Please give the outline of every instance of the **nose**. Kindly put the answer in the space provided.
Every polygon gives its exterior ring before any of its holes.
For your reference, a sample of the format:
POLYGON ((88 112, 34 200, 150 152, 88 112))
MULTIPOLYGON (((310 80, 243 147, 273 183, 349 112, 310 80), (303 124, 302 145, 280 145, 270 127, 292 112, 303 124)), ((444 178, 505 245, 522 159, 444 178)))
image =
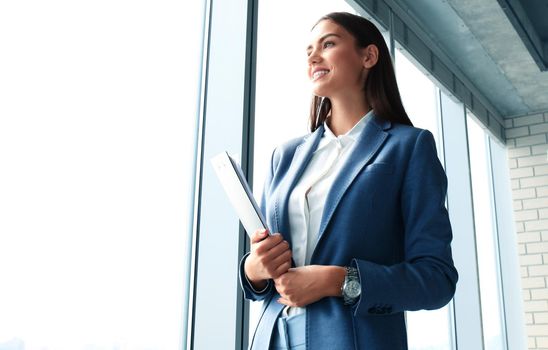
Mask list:
POLYGON ((316 49, 312 49, 307 59, 308 63, 309 64, 318 63, 321 59, 321 57, 316 49))

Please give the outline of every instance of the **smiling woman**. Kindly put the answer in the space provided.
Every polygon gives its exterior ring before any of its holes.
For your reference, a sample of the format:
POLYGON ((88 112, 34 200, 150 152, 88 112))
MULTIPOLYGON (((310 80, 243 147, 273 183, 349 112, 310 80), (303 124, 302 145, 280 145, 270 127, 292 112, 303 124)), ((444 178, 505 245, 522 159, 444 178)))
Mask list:
POLYGON ((390 55, 381 32, 368 19, 345 12, 337 12, 321 17, 312 28, 307 49, 308 76, 313 96, 310 118, 310 133, 284 142, 272 152, 262 194, 262 209, 274 236, 257 231, 252 237, 250 251, 241 259, 240 278, 245 297, 263 303, 263 310, 252 340, 251 349, 407 349, 407 341, 404 311, 440 308, 449 302, 454 293, 457 279, 450 248, 452 232, 444 202, 448 180, 438 159, 432 133, 412 127, 400 99, 390 55), (372 168, 385 169, 390 176, 377 171, 367 171, 372 168))

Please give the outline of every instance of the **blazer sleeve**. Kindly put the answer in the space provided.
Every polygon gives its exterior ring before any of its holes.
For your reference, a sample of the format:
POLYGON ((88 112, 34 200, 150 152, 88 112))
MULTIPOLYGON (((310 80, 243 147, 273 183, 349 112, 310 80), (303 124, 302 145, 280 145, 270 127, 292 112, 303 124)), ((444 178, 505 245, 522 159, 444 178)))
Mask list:
MULTIPOLYGON (((267 286, 263 290, 259 291, 254 288, 249 281, 245 273, 244 267, 245 261, 249 255, 249 251, 241 258, 239 265, 239 281, 245 298, 255 301, 263 300, 272 293, 274 284, 272 280, 267 280, 267 286)), ((260 204, 260 208, 264 217, 268 218, 266 209, 267 197, 268 197, 274 172, 274 161, 276 152, 276 148, 272 153, 270 165, 270 169, 267 174, 264 184, 260 204)))
POLYGON ((403 181, 401 193, 401 211, 404 228, 404 250, 405 258, 403 262, 391 266, 387 266, 353 258, 352 265, 358 268, 362 291, 361 297, 353 307, 354 315, 378 315, 425 309, 437 309, 447 304, 454 295, 458 274, 453 263, 450 244, 452 239, 452 232, 445 204, 447 185, 447 178, 437 156, 436 148, 433 136, 428 130, 422 130, 416 139, 403 181))

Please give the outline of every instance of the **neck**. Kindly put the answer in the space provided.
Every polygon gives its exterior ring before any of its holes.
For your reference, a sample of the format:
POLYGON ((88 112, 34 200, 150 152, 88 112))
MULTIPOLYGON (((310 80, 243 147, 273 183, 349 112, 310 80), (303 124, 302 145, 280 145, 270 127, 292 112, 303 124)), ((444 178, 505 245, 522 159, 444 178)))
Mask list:
POLYGON ((328 120, 329 127, 334 134, 338 136, 346 133, 354 127, 364 115, 368 113, 371 109, 363 97, 363 92, 361 92, 360 96, 348 96, 348 95, 335 98, 330 98, 331 104, 331 115, 328 120))

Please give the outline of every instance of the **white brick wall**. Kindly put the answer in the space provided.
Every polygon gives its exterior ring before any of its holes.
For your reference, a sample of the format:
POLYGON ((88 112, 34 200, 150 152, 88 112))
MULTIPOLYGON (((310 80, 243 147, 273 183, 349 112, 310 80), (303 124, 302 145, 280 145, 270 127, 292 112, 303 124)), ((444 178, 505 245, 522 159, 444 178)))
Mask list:
POLYGON ((548 349, 548 153, 548 112, 510 118, 505 121, 508 150, 508 165, 510 169, 516 226, 517 238, 519 248, 525 316, 528 339, 528 345, 530 350, 548 349))

